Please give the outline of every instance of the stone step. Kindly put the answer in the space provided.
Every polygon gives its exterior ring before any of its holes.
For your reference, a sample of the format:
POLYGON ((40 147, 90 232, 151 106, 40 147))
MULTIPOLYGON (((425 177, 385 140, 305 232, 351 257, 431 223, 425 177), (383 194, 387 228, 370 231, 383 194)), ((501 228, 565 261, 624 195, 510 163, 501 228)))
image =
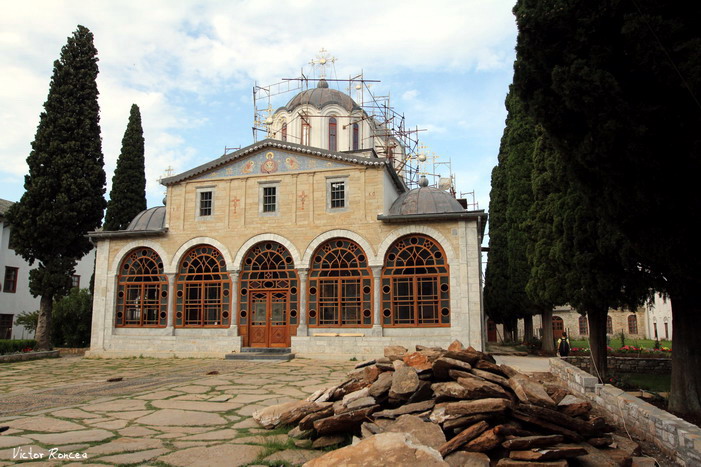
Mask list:
POLYGON ((226 354, 225 357, 226 360, 264 360, 287 361, 292 360, 295 356, 295 354, 289 352, 285 353, 277 352, 270 353, 266 352, 242 352, 240 353, 234 353, 226 354))
POLYGON ((242 347, 241 350, 242 353, 264 353, 268 354, 283 353, 290 353, 292 348, 274 347, 270 348, 260 347, 242 347))

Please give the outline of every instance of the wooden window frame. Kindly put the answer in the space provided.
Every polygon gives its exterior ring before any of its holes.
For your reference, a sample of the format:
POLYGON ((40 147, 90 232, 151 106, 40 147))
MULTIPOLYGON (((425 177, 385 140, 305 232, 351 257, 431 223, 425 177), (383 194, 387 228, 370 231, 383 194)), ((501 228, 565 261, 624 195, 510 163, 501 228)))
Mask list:
POLYGON ((352 126, 352 150, 358 151, 360 148, 359 123, 355 122, 352 126))
POLYGON ((228 328, 231 324, 231 283, 224 258, 220 251, 211 245, 202 244, 189 249, 180 261, 176 281, 176 292, 174 326, 178 328, 228 328))
POLYGON ((310 328, 337 328, 350 327, 354 328, 371 327, 373 323, 373 277, 364 250, 354 241, 344 238, 334 238, 323 243, 313 252, 309 274, 307 322, 310 328), (346 292, 352 284, 356 289, 356 296, 350 297, 346 292), (331 319, 322 316, 322 307, 330 311, 331 319), (352 309, 357 309, 357 314, 354 320, 349 318, 352 309), (328 294, 329 289, 334 294, 328 294))
POLYGON ((197 220, 205 220, 212 219, 214 215, 215 203, 215 189, 211 186, 206 187, 200 187, 196 188, 196 209, 195 216, 197 220))
POLYGON ((629 334, 633 335, 637 335, 638 333, 638 322, 636 314, 632 314, 627 317, 628 329, 629 334))
POLYGON ((579 334, 582 335, 589 335, 588 324, 587 317, 585 316, 580 315, 579 320, 578 318, 579 324, 579 334))
POLYGON ((613 334, 613 325, 611 316, 607 315, 607 334, 613 334))
POLYGON ((74 288, 80 288, 80 275, 75 275, 75 274, 71 276, 71 283, 72 281, 71 287, 74 288))
POLYGON ((381 281, 382 327, 451 327, 450 274, 444 251, 439 243, 431 237, 420 234, 410 234, 395 240, 386 253, 381 281))
POLYGON ((3 284, 3 292, 8 293, 16 293, 19 274, 19 268, 17 267, 6 266, 5 269, 3 284))
POLYGON ((337 119, 333 116, 329 117, 328 132, 328 147, 329 151, 337 152, 338 148, 338 128, 337 119))
POLYGON ((117 292, 115 316, 115 327, 126 328, 133 327, 142 328, 146 327, 161 328, 167 326, 168 304, 168 281, 163 271, 163 263, 157 252, 147 247, 137 247, 129 252, 121 262, 117 282, 117 292), (135 314, 138 318, 134 319, 135 314))

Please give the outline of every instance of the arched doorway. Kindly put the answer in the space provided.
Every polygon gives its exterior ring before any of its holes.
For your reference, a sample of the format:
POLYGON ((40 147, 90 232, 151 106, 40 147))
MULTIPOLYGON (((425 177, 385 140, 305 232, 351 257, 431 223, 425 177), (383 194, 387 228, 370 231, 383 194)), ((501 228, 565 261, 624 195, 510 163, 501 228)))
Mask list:
POLYGON ((553 334, 553 339, 557 339, 561 338, 564 331, 564 322, 562 318, 558 316, 553 316, 552 320, 553 334))
POLYGON ((238 318, 239 333, 242 337, 242 345, 246 347, 289 347, 291 343, 290 337, 295 334, 299 316, 299 301, 298 278, 292 256, 284 246, 276 242, 268 241, 259 243, 250 248, 244 257, 242 266, 239 291, 240 303, 238 318))

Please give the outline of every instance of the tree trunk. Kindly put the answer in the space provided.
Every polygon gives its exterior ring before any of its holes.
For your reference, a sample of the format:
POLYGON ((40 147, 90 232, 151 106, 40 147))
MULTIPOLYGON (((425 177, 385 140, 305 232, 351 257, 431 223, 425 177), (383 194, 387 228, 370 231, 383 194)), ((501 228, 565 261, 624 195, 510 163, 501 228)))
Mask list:
POLYGON ((607 372, 607 346, 606 337, 607 325, 608 307, 596 310, 588 310, 587 315, 590 335, 589 339, 592 367, 591 373, 599 378, 600 382, 605 383, 607 372))
POLYGON ((543 310, 541 317, 543 331, 542 344, 542 350, 547 353, 551 354, 555 354, 555 349, 553 335, 552 323, 552 319, 553 313, 551 308, 543 310))
POLYGON ((514 342, 516 338, 517 330, 517 319, 508 318, 504 320, 504 338, 505 342, 514 342))
POLYGON ((41 296, 40 303, 40 307, 37 326, 35 334, 35 339, 37 343, 35 350, 45 351, 47 350, 51 350, 51 317, 53 301, 53 297, 41 296))
POLYGON ((698 341, 701 328, 701 293, 697 292, 684 295, 672 295, 671 300, 673 324, 673 340, 671 390, 667 409, 675 413, 695 416, 696 420, 701 420, 701 347, 698 341))
POLYGON ((528 314, 524 316, 524 336, 523 340, 527 342, 531 340, 533 336, 533 315, 529 314, 528 314))

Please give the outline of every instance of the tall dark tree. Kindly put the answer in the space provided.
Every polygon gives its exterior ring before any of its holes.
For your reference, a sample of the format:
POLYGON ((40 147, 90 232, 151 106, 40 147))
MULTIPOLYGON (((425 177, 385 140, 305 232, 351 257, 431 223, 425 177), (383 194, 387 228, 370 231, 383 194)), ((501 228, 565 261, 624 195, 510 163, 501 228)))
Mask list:
POLYGON ((701 10, 700 3, 651 0, 589 2, 585 0, 520 0, 515 8, 519 30, 517 50, 521 60, 515 75, 515 85, 530 115, 546 129, 556 150, 565 156, 567 170, 604 220, 621 233, 630 247, 620 249, 622 262, 637 261, 641 269, 652 271, 665 279, 658 287, 671 296, 674 323, 672 385, 669 405, 671 410, 701 416, 701 348, 696 341, 701 324, 701 276, 697 270, 701 259, 701 246, 688 223, 689 215, 701 209, 701 192, 695 188, 694 178, 701 168, 701 64, 701 32, 698 27, 701 10))
POLYGON ((504 324, 504 331, 511 336, 516 326, 516 318, 512 314, 509 290, 508 269, 508 226, 506 220, 506 212, 508 199, 506 175, 506 155, 504 138, 503 137, 498 158, 498 165, 492 170, 489 215, 489 253, 485 272, 484 301, 485 312, 493 321, 504 324))
POLYGON ((535 199, 529 214, 528 229, 532 242, 529 251, 532 273, 527 287, 530 295, 558 305, 568 304, 589 318, 590 344, 595 372, 603 379, 607 373, 606 322, 609 308, 628 307, 634 310, 647 296, 648 273, 638 269, 636 263, 626 267, 618 258, 618 248, 625 248, 625 241, 616 230, 610 229, 606 222, 602 221, 593 207, 567 174, 562 156, 551 146, 545 132, 540 131, 533 160, 533 191, 535 199))
MULTIPOLYGON (((508 161, 507 168, 507 207, 506 211, 508 250, 508 275, 511 305, 524 319, 524 338, 533 337, 533 315, 551 311, 553 306, 538 300, 534 300, 525 292, 531 273, 527 255, 529 239, 526 233, 525 226, 533 200, 531 177, 532 173, 532 160, 536 137, 535 125, 525 113, 519 100, 511 89, 506 99, 506 106, 509 116, 505 132, 508 161)), ((543 340, 545 351, 552 351, 552 338, 543 340)), ((552 327, 551 318, 542 320, 544 330, 552 327)))
POLYGON ((526 338, 533 335, 532 315, 543 311, 526 294, 525 289, 530 273, 526 253, 528 239, 524 233, 523 226, 532 198, 530 161, 535 137, 532 124, 527 120, 519 104, 510 92, 506 99, 507 117, 498 157, 498 164, 492 171, 492 189, 490 195, 490 232, 489 255, 485 280, 485 311, 493 320, 504 324, 505 334, 509 335, 515 330, 517 319, 523 318, 526 338))
POLYGON ((7 216, 13 226, 12 245, 16 252, 31 264, 38 261, 38 267, 30 271, 30 291, 35 296, 41 296, 36 338, 38 349, 50 349, 50 327, 53 298, 65 295, 71 287, 71 278, 76 262, 93 248, 85 233, 100 226, 105 205, 105 176, 100 134, 97 77, 97 51, 93 44, 93 35, 86 27, 79 26, 61 50, 60 60, 55 61, 49 92, 27 162, 30 172, 25 178, 25 192, 20 201, 11 207, 7 216))
POLYGON ((112 186, 105 216, 104 230, 124 230, 138 213, 146 209, 147 205, 145 189, 146 185, 144 151, 144 140, 139 107, 133 103, 126 130, 123 138, 121 151, 112 181, 112 186))

